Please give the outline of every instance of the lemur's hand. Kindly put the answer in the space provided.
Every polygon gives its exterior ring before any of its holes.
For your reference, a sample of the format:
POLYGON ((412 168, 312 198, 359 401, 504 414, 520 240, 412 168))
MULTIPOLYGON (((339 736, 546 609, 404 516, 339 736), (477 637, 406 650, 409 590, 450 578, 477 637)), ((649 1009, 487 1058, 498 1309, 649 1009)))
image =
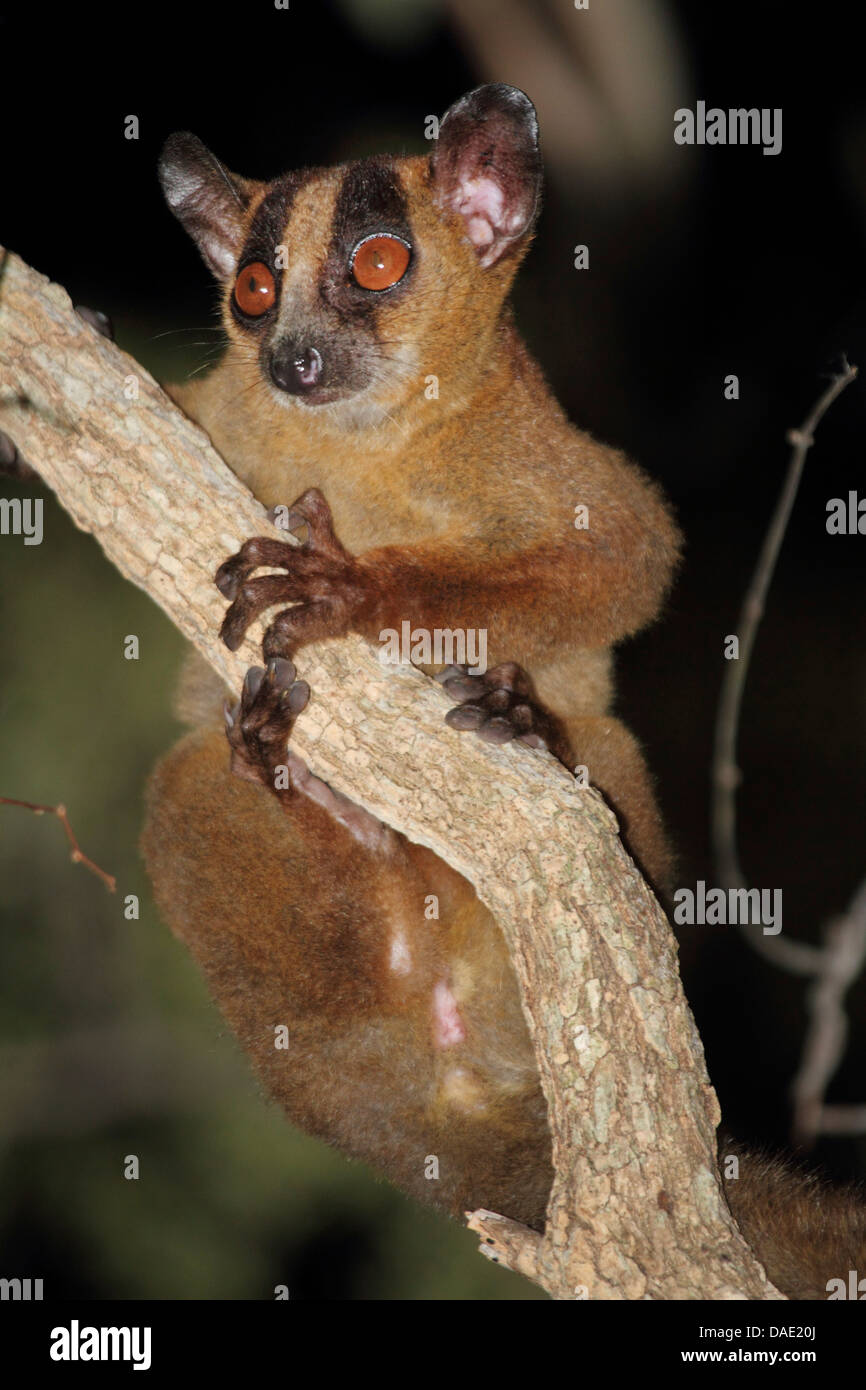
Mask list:
POLYGON ((565 729, 559 720, 542 705, 526 672, 515 662, 506 662, 489 669, 481 676, 470 676, 465 666, 448 666, 434 677, 458 703, 445 717, 447 725, 456 730, 472 730, 485 742, 500 744, 516 739, 536 747, 544 747, 568 767, 573 766, 574 758, 565 729))
POLYGON ((248 540, 235 555, 222 564, 216 574, 216 584, 225 597, 232 600, 219 634, 231 651, 239 647, 250 624, 267 608, 286 602, 296 605, 279 613, 264 634, 263 652, 266 659, 277 656, 290 657, 304 644, 330 637, 344 636, 352 629, 353 619, 364 603, 366 595, 360 566, 335 535, 330 508, 318 488, 310 488, 290 507, 287 526, 293 532, 305 526, 309 536, 300 546, 262 536, 248 540), (285 574, 250 578, 254 570, 263 566, 286 570, 285 574))

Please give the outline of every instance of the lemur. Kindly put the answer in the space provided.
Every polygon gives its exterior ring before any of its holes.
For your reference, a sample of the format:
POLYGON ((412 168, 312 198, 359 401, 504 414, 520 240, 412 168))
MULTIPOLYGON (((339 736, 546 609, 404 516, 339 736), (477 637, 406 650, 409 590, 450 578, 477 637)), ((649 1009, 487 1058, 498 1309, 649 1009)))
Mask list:
MULTIPOLYGON (((217 584, 230 602, 221 635, 233 649, 259 614, 277 608, 262 643, 265 666, 251 669, 236 703, 193 663, 183 681, 179 708, 193 729, 161 763, 151 781, 143 848, 162 914, 202 967, 218 1003, 267 1088, 299 1127, 374 1165, 405 1191, 453 1215, 484 1206, 541 1229, 553 1173, 545 1105, 512 969, 499 927, 468 882, 429 850, 404 838, 316 778, 286 743, 311 694, 293 664, 305 644, 356 632, 375 643, 385 629, 485 630, 490 664, 482 676, 449 665, 437 675, 456 702, 448 724, 495 742, 523 739, 583 767, 616 811, 627 846, 653 885, 669 885, 672 859, 651 779, 636 739, 612 713, 612 646, 650 623, 660 610, 679 558, 680 534, 661 492, 633 463, 569 423, 515 329, 506 296, 531 240, 540 200, 541 166, 535 110, 522 91, 497 83, 465 94, 443 117, 429 156, 363 159, 340 167, 306 169, 263 183, 236 176, 188 132, 169 137, 159 172, 166 199, 220 283, 226 354, 206 377, 168 389, 265 507, 280 508, 302 547, 276 538, 251 538, 218 571, 217 584), (274 1047, 274 1026, 288 1024, 289 1049, 274 1047), (425 1177, 426 1156, 438 1156, 439 1180, 425 1177), (439 903, 437 920, 424 913, 431 894, 439 903)), ((748 1183, 727 1187, 734 1210, 771 1274, 785 1291, 817 1297, 848 1256, 836 1241, 830 1268, 806 1265, 775 1238, 775 1200, 784 1189, 774 1167, 754 1161, 748 1183)))

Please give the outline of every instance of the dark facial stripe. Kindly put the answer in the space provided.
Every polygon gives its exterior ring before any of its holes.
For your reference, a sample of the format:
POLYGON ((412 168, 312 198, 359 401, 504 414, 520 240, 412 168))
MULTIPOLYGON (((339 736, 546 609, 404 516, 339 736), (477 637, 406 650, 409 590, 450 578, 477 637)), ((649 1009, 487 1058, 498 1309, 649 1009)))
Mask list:
POLYGON ((274 181, 257 209, 250 227, 240 262, 240 265, 259 258, 272 267, 274 256, 274 249, 283 239, 291 208, 297 193, 311 175, 312 171, 290 172, 274 181))
MULTIPOLYGON (((322 289, 329 302, 347 317, 373 317, 380 304, 380 297, 362 290, 350 283, 349 267, 352 251, 363 238, 377 232, 387 232, 399 236, 412 247, 413 241, 405 193, 391 161, 388 157, 373 157, 350 164, 343 176, 335 202, 329 250, 322 280, 322 289)), ((412 265, 395 293, 409 282, 412 265)))
POLYGON ((411 242, 406 197, 389 158, 374 157, 356 162, 348 168, 341 182, 335 205, 332 227, 332 251, 345 248, 350 252, 359 239, 376 231, 392 232, 411 242))
MULTIPOLYGON (((276 294, 275 303, 279 302, 283 269, 276 265, 275 248, 282 243, 291 208, 298 191, 311 176, 313 171, 304 170, 289 173, 274 181, 256 211, 238 262, 239 268, 259 260, 271 269, 274 275, 276 294)), ((261 329, 270 320, 270 315, 263 315, 261 319, 250 319, 240 311, 232 294, 230 299, 231 311, 236 322, 247 330, 254 331, 261 329)))

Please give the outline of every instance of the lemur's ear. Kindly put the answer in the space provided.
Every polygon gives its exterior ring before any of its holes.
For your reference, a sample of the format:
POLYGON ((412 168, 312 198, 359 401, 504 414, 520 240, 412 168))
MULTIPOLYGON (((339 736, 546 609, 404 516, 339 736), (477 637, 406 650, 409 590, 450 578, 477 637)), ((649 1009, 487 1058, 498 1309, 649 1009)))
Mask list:
POLYGON ((205 261, 217 279, 226 280, 234 274, 242 243, 244 217, 252 195, 258 186, 254 181, 243 179, 227 170, 196 136, 188 132, 178 132, 168 138, 161 153, 158 169, 159 178, 168 205, 198 246, 205 261))
POLYGON ((490 266, 531 229, 539 202, 542 166, 538 145, 538 126, 534 107, 522 90, 503 84, 489 84, 470 91, 449 108, 442 120, 430 164, 442 203, 462 216, 467 235, 476 248, 482 267, 490 266))

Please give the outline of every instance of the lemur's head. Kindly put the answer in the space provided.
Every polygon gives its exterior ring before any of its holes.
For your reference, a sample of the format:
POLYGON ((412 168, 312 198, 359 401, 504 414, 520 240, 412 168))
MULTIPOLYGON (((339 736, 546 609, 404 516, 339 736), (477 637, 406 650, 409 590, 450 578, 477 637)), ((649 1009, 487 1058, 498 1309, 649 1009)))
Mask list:
POLYGON ((194 135, 180 132, 167 139, 158 170, 168 204, 194 240, 223 289, 223 320, 231 341, 260 373, 273 398, 290 409, 332 406, 347 422, 360 424, 423 389, 429 375, 446 376, 453 387, 470 386, 488 355, 502 304, 531 235, 539 200, 541 169, 534 107, 523 93, 502 83, 479 87, 456 102, 442 119, 430 157, 371 158, 335 168, 301 170, 264 184, 230 174, 194 135))

